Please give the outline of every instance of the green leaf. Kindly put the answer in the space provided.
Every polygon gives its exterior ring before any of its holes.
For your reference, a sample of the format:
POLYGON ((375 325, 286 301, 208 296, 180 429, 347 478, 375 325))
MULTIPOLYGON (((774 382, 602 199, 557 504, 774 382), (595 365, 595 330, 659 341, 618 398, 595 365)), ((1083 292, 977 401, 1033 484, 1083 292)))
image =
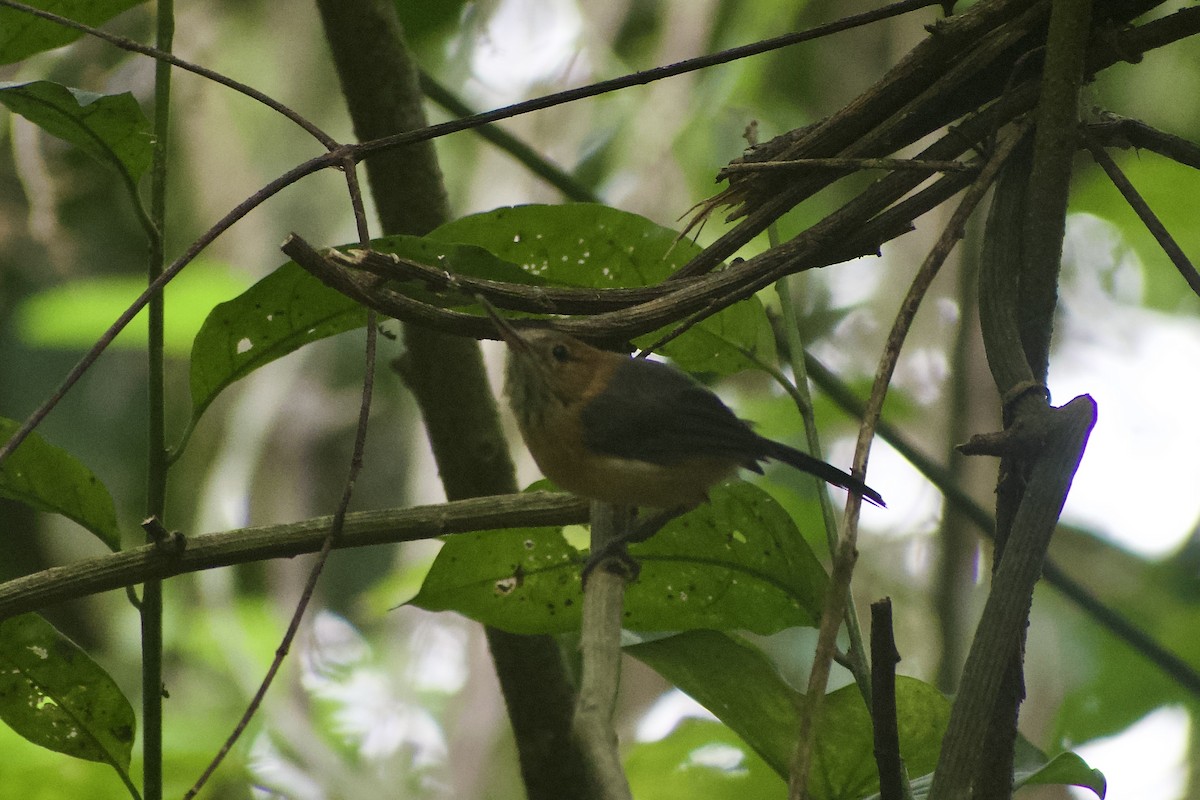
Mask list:
POLYGON ((579 630, 582 595, 579 576, 582 563, 577 550, 567 543, 560 528, 545 527, 483 531, 450 537, 439 552, 417 595, 409 603, 431 611, 453 610, 478 621, 515 633, 531 634, 579 630))
MULTIPOLYGON (((879 790, 878 773, 874 759, 872 725, 869 713, 856 686, 851 685, 826 695, 817 725, 815 764, 810 782, 810 793, 814 800, 847 800, 864 797, 879 790)), ((930 772, 934 769, 949 716, 950 704, 935 687, 905 676, 896 676, 897 717, 902 757, 909 774, 918 775, 930 772)))
MULTIPOLYGON (((722 376, 731 375, 747 369, 760 369, 760 363, 774 363, 777 357, 774 337, 760 302, 754 297, 737 303, 702 321, 678 338, 672 340, 657 350, 685 371, 722 376), (747 351, 755 357, 749 359, 743 351, 747 351)), ((651 347, 668 329, 664 329, 637 338, 634 343, 640 347, 651 347)))
MULTIPOLYGON (((1187 291, 1182 278, 1158 244, 1101 169, 1082 170, 1072 188, 1070 211, 1093 213, 1110 222, 1120 231, 1121 240, 1114 243, 1115 257, 1121 257, 1126 247, 1133 250, 1143 266, 1145 303, 1150 307, 1169 311, 1194 313, 1196 297, 1187 291)), ((1152 152, 1112 152, 1117 163, 1186 254, 1200 253, 1200 233, 1194 222, 1200 213, 1200 175, 1193 169, 1152 152)), ((1086 269, 1096 273, 1098 265, 1089 264, 1086 269)))
MULTIPOLYGON (((192 343, 191 384, 193 411, 189 432, 213 400, 227 387, 259 368, 310 343, 365 325, 367 313, 357 302, 328 287, 290 260, 235 298, 212 309, 192 343)), ((535 284, 539 281, 480 247, 452 245, 414 236, 390 236, 371 241, 374 250, 396 253, 420 263, 478 277, 535 284)), ((404 292, 424 302, 449 307, 473 304, 473 300, 454 293, 438 294, 417 282, 399 283, 404 292)), ((342 250, 353 249, 357 244, 337 248, 342 250)))
POLYGON ((193 343, 191 364, 192 426, 221 391, 258 368, 315 341, 366 325, 366 310, 356 302, 319 282, 293 262, 288 262, 232 300, 216 306, 205 320, 193 343))
MULTIPOLYGON (((16 312, 17 330, 23 340, 32 346, 52 348, 87 349, 146 288, 145 279, 129 276, 107 276, 72 281, 29 297, 19 305, 16 312)), ((209 312, 218 304, 246 288, 246 281, 225 265, 199 259, 168 284, 165 290, 164 346, 167 356, 182 358, 189 354, 194 339, 209 312)), ((144 309, 114 340, 112 347, 144 351, 147 345, 146 313, 144 309)))
MULTIPOLYGON (((1076 657, 1065 663, 1058 677, 1064 694, 1047 740, 1053 749, 1063 749, 1124 730, 1156 708, 1167 705, 1194 706, 1195 696, 1143 653, 1060 598, 1048 594, 1038 601, 1053 609, 1060 638, 1076 657)), ((1187 545, 1174 557, 1157 561, 1129 552, 1100 537, 1067 526, 1055 534, 1052 555, 1071 578, 1088 586, 1098 599, 1130 621, 1149 638, 1168 645, 1173 654, 1194 668, 1200 664, 1200 639, 1193 634, 1200 623, 1200 596, 1196 595, 1197 553, 1187 545)))
POLYGON ((634 796, 641 800, 693 800, 698 797, 707 800, 783 800, 787 792, 787 785, 760 757, 725 726, 708 720, 689 719, 682 722, 667 736, 656 742, 638 744, 631 748, 625 762, 626 773, 634 796))
MULTIPOLYGON (((34 431, 0 466, 0 495, 23 503, 39 510, 63 515, 89 530, 114 551, 120 550, 120 535, 113 501, 107 489, 93 473, 66 451, 48 443, 34 431)), ((0 417, 0 442, 8 440, 20 427, 18 422, 0 417)))
POLYGON ((1058 755, 1038 769, 1030 771, 1017 770, 1014 776, 1014 786, 1057 784, 1081 786, 1092 790, 1100 800, 1104 800, 1107 788, 1106 779, 1100 771, 1092 768, 1080 757, 1074 753, 1066 752, 1058 755))
MULTIPOLYGON (((741 482, 718 487, 711 492, 711 502, 673 521, 647 541, 628 548, 642 566, 640 576, 627 590, 623 626, 630 630, 746 629, 767 634, 786 627, 816 624, 826 581, 825 572, 784 510, 761 489, 741 482)), ((454 610, 480 622, 518 633, 564 632, 578 630, 581 593, 579 576, 584 556, 567 542, 558 528, 489 531, 448 537, 413 604, 428 610, 454 610)))
POLYGON ((828 576, 787 512, 763 490, 746 482, 732 482, 710 491, 711 502, 672 522, 646 542, 630 547, 630 554, 643 565, 639 580, 627 592, 625 627, 632 630, 743 629, 766 635, 788 627, 818 624, 828 576))
POLYGON ((555 285, 607 288, 650 285, 665 278, 699 251, 698 247, 687 239, 677 240, 677 233, 654 223, 641 216, 599 204, 574 203, 558 205, 529 205, 501 208, 461 218, 440 226, 428 236, 437 241, 478 245, 555 285))
MULTIPOLYGON (((62 46, 81 37, 83 33, 11 8, 0 8, 0 64, 12 63, 33 54, 62 46)), ((128 9, 140 4, 140 0, 27 0, 26 4, 95 27, 128 9)))
POLYGON ((124 775, 128 771, 136 724, 132 707, 111 677, 82 650, 38 615, 26 614, 0 623, 0 717, 15 731, 40 746, 85 760, 108 763, 124 775))
MULTIPOLYGON (((1019 733, 1016 742, 1013 789, 1028 785, 1044 784, 1051 785, 1076 785, 1092 789, 1103 800, 1106 790, 1106 780, 1100 772, 1089 767, 1074 753, 1063 753, 1051 760, 1019 733)), ((934 775, 930 772, 910 780, 915 800, 922 800, 929 797, 934 775)), ((878 800, 879 794, 873 796, 868 800, 878 800)))
MULTIPOLYGON (((561 205, 531 205, 503 208, 462 218, 441 226, 430 235, 430 239, 478 245, 554 285, 603 288, 646 286, 660 282, 702 250, 692 241, 641 216, 599 204, 577 203, 561 205)), ((714 315, 660 350, 685 369, 724 375, 756 366, 741 353, 741 349, 750 350, 766 361, 774 361, 774 342, 761 305, 753 297, 714 315)), ((648 347, 669 328, 639 337, 636 343, 648 347)))
POLYGON ((778 774, 786 777, 799 722, 798 703, 802 696, 786 683, 775 666, 762 651, 736 636, 714 631, 698 630, 624 647, 625 652, 645 663, 709 710, 751 747, 778 774))
POLYGON ((46 80, 27 83, 0 83, 0 102, 53 135, 67 141, 102 163, 126 175, 133 184, 144 174, 151 164, 153 141, 151 126, 132 94, 102 95, 70 88, 46 80))
MULTIPOLYGON (((643 661, 715 714, 757 752, 785 780, 798 727, 798 710, 802 695, 787 684, 763 653, 740 639, 709 631, 695 631, 624 648, 631 655, 643 661)), ((826 695, 817 721, 813 770, 809 790, 814 800, 846 800, 861 798, 878 791, 878 777, 873 755, 873 738, 869 714, 856 686, 851 685, 826 695)), ((949 715, 949 703, 933 686, 899 675, 896 687, 901 754, 911 775, 933 770, 949 715)))

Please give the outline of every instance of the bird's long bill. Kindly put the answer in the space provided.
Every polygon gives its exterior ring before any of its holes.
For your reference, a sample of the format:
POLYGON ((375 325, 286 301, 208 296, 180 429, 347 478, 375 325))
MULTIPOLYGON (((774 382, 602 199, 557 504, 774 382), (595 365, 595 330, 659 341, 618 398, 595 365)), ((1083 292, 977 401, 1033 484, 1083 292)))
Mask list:
POLYGON ((492 321, 496 328, 502 340, 511 347, 517 348, 521 350, 528 350, 530 344, 509 321, 500 315, 497 309, 482 295, 476 293, 475 297, 492 321))

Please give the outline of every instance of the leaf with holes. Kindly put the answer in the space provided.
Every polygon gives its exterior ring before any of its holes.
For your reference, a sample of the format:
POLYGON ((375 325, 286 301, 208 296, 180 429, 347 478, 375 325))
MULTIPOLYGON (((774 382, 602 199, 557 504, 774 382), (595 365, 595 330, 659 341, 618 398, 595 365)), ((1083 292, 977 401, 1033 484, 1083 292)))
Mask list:
MULTIPOLYGON (((204 411, 224 389, 259 368, 310 343, 366 325, 367 312, 359 303, 328 287, 290 260, 234 299, 216 306, 204 321, 192 345, 191 373, 192 417, 185 440, 204 411)), ((452 245, 422 237, 390 236, 371 241, 374 250, 395 253, 428 266, 495 280, 522 280, 535 285, 538 281, 480 247, 452 245)), ((413 282, 404 290, 426 302, 450 307, 474 302, 467 298, 451 294, 439 294, 413 282)), ((337 249, 350 250, 357 245, 346 245, 337 249)))
POLYGON ((82 759, 110 764, 127 780, 136 723, 132 707, 112 678, 81 649, 38 615, 27 614, 0 622, 0 718, 14 730, 32 742, 46 748, 82 759))
MULTIPOLYGON (((477 245, 554 285, 603 288, 648 286, 662 281, 702 250, 697 244, 639 215, 598 204, 575 203, 562 205, 531 205, 503 208, 458 219, 438 228, 428 238, 477 245)), ((686 370, 728 374, 756 366, 741 350, 751 351, 764 361, 774 362, 774 341, 763 309, 757 300, 751 297, 705 319, 692 329, 660 350, 686 370)), ((638 338, 636 343, 647 347, 667 331, 661 330, 638 338)))
MULTIPOLYGON (((66 451, 48 443, 34 431, 0 466, 0 496, 21 502, 38 510, 60 514, 84 527, 115 551, 120 549, 120 536, 113 500, 107 489, 91 471, 66 451)), ((8 440, 21 426, 13 420, 0 418, 0 442, 8 440)))
MULTIPOLYGON (((814 625, 819 616, 827 579, 823 569, 786 512, 758 487, 737 482, 713 488, 711 502, 673 521, 647 541, 630 546, 629 552, 641 565, 640 577, 627 590, 623 626, 630 630, 746 629, 765 634, 787 627, 814 625)), ((428 610, 453 610, 486 624, 517 633, 555 633, 579 629, 581 552, 570 545, 557 528, 500 530, 449 537, 412 604, 428 610)))
POLYGON ((237 297, 214 308, 203 324, 193 343, 191 363, 192 426, 222 390, 260 367, 294 351, 306 344, 366 325, 366 310, 356 302, 319 282, 293 262, 288 262, 237 297))

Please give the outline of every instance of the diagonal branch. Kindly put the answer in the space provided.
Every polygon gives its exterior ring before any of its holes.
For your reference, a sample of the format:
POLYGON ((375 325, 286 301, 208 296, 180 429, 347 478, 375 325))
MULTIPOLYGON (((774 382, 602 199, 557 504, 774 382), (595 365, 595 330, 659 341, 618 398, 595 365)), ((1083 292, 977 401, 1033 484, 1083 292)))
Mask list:
POLYGON ((1089 135, 1085 134, 1088 150, 1151 234, 1194 293, 1200 296, 1200 274, 1179 245, 1121 169, 1102 147, 1089 135))

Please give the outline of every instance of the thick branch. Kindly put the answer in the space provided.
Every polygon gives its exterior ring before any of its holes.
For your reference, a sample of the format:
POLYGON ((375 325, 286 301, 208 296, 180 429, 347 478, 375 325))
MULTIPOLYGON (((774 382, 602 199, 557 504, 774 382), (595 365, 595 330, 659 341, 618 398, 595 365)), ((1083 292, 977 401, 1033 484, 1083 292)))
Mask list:
MULTIPOLYGON (((606 569, 602 565, 590 573, 585 589, 580 633, 581 675, 572 731, 588 762, 593 795, 602 800, 631 800, 630 788, 621 763, 618 738, 613 723, 620 680, 622 614, 628 577, 619 571, 606 569)), ((631 509, 592 503, 591 553, 603 552, 623 535, 631 523, 631 509)))
POLYGON ((964 669, 963 677, 948 725, 930 793, 931 800, 954 800, 969 796, 972 779, 985 751, 984 744, 1003 678, 1026 625, 1034 588, 1040 576, 1045 554, 1096 416, 1095 403, 1085 394, 1058 409, 1044 409, 1043 414, 1051 415, 1055 433, 1031 469, 1027 490, 1015 518, 1010 539, 993 578, 993 584, 964 669))
POLYGON ((1056 0, 1051 17, 1046 59, 1037 111, 1032 167, 1027 192, 1024 226, 1024 252, 1020 270, 1020 299, 1021 339, 1035 379, 1044 383, 1047 372, 1052 319, 1057 300, 1057 287, 1073 156, 1080 143, 1077 130, 1079 93, 1082 84, 1090 34, 1091 0, 1056 0))
MULTIPOLYGON (((296 523, 239 529, 188 538, 185 548, 177 552, 150 545, 82 560, 69 565, 52 568, 0 584, 0 620, 67 600, 180 574, 274 558, 288 558, 319 551, 333 518, 325 516, 296 523)), ((534 492, 450 502, 438 505, 347 514, 343 533, 333 546, 338 549, 430 539, 436 536, 482 530, 586 523, 587 503, 570 495, 534 492)))

